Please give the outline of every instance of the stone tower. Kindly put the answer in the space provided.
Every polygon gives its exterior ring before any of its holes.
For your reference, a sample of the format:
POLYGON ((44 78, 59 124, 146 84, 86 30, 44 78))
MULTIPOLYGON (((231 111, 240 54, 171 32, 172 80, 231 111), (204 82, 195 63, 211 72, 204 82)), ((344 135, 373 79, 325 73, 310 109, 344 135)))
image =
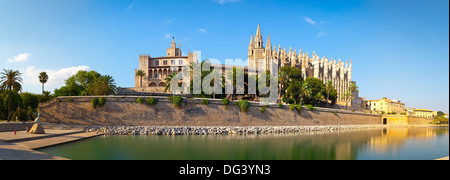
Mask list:
POLYGON ((263 38, 261 32, 260 26, 258 23, 257 31, 255 36, 253 39, 253 34, 249 45, 248 64, 249 63, 248 67, 257 69, 260 68, 266 68, 264 67, 268 64, 264 62, 266 58, 265 57, 265 49, 263 43, 263 38), (259 63, 263 62, 262 63, 262 64, 259 63))

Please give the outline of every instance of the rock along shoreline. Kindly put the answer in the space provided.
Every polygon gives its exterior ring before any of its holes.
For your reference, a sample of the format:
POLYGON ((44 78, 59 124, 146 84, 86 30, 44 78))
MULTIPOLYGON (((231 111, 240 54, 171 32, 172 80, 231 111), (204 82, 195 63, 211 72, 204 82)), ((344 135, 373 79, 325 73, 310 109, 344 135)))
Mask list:
POLYGON ((258 127, 250 126, 216 126, 212 127, 186 126, 102 126, 86 127, 85 132, 92 132, 103 133, 106 135, 236 135, 259 134, 277 134, 298 133, 325 132, 334 132, 346 130, 366 129, 373 128, 384 128, 390 126, 382 125, 330 125, 326 126, 257 126, 258 127))

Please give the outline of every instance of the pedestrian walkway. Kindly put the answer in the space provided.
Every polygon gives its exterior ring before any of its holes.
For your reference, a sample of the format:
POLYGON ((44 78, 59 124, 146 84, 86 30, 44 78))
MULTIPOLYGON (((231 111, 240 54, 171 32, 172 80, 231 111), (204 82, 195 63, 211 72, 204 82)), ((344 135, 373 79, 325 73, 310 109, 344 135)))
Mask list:
POLYGON ((44 134, 30 134, 25 131, 18 131, 0 132, 0 160, 68 160, 64 158, 47 154, 35 150, 42 148, 56 145, 75 141, 101 135, 93 132, 86 132, 81 129, 72 129, 68 130, 54 129, 45 129, 46 133, 44 134))

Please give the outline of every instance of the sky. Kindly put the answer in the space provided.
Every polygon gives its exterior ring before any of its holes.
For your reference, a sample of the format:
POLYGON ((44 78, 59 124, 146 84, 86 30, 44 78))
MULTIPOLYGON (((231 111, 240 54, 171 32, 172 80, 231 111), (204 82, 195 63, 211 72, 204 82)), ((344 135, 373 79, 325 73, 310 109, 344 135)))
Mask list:
POLYGON ((223 63, 227 59, 247 59, 247 52, 250 36, 255 33, 259 22, 265 43, 269 33, 272 45, 283 48, 312 53, 314 51, 321 57, 345 60, 352 60, 352 80, 356 81, 361 95, 369 99, 380 99, 384 97, 400 100, 408 107, 430 109, 449 113, 449 0, 297 0, 293 1, 283 0, 113 0, 0 0, 0 69, 10 69, 21 70, 23 81, 23 91, 41 93, 41 85, 37 77, 40 72, 45 71, 50 75, 45 89, 51 91, 64 85, 64 80, 80 70, 92 70, 113 76, 117 85, 121 87, 134 87, 134 70, 138 68, 138 54, 148 54, 153 57, 164 56, 166 49, 170 47, 172 36, 180 44, 183 54, 193 51, 201 51, 202 58, 217 59, 223 63))

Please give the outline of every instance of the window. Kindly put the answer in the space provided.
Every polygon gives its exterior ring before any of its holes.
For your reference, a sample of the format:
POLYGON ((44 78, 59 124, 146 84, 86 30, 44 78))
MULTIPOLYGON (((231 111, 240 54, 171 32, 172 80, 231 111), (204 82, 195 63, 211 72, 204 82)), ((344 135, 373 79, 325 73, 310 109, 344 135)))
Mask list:
POLYGON ((175 65, 175 60, 171 60, 171 65, 175 65))
POLYGON ((154 63, 155 66, 159 66, 159 60, 155 60, 154 63))
POLYGON ((154 75, 155 80, 156 79, 158 78, 158 74, 156 72, 154 75))
POLYGON ((179 65, 182 65, 183 64, 183 60, 179 60, 179 65))
POLYGON ((167 60, 164 60, 163 63, 163 65, 167 65, 167 60))

